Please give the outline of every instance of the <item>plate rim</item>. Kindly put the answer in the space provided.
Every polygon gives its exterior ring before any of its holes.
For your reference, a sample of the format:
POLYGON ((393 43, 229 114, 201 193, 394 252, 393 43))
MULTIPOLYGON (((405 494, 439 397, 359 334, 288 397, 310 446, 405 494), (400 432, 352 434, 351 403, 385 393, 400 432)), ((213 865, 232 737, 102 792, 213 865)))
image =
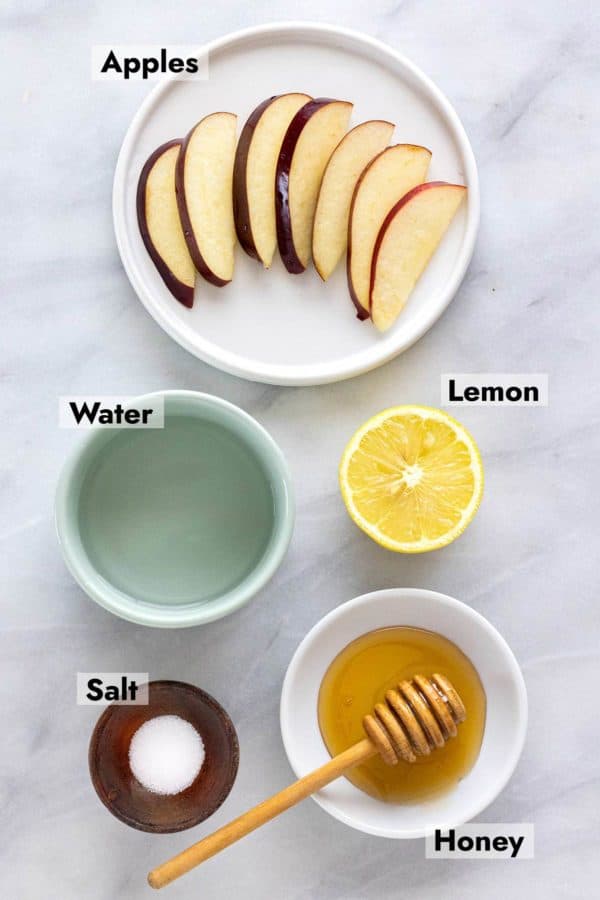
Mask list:
POLYGON ((131 286, 146 310, 169 337, 198 359, 226 373, 251 381, 281 386, 309 386, 327 384, 352 378, 380 367, 407 350, 433 326, 452 301, 466 273, 474 252, 480 219, 480 200, 479 179, 475 157, 464 126, 450 101, 431 79, 402 53, 379 39, 358 30, 321 22, 295 20, 271 22, 230 32, 200 46, 197 53, 209 55, 219 50, 275 33, 318 35, 327 39, 336 36, 365 47, 403 66, 424 90, 448 123, 464 164, 464 179, 469 189, 465 235, 450 277, 438 296, 438 301, 427 315, 423 316, 412 334, 383 350, 364 360, 365 350, 340 361, 289 365, 267 363, 241 356, 199 336, 200 345, 189 339, 155 299, 152 291, 148 289, 133 258, 125 216, 126 173, 131 153, 139 131, 149 112, 159 98, 177 79, 174 74, 162 79, 145 97, 129 123, 119 151, 112 187, 112 214, 115 237, 121 261, 131 286))

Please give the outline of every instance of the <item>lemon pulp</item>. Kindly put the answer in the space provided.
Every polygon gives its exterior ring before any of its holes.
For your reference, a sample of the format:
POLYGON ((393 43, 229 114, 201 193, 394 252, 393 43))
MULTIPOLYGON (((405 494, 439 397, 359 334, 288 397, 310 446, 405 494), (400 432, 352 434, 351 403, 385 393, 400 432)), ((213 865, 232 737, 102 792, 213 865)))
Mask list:
POLYGON ((385 411, 372 418, 357 431, 346 448, 340 466, 340 484, 344 501, 351 516, 362 529, 381 545, 400 552, 422 552, 444 546, 459 536, 473 517, 480 502, 483 486, 483 471, 480 455, 474 440, 458 422, 440 410, 417 406, 400 406, 385 411))

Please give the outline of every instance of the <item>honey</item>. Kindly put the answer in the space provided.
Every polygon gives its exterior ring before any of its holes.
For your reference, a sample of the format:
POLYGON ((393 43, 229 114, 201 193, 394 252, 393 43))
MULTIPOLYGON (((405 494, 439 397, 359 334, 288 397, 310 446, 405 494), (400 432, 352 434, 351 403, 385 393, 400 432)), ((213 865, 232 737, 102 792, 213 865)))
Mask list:
POLYGON ((400 761, 394 766, 386 765, 378 755, 349 772, 347 776, 354 785, 374 797, 388 802, 408 804, 432 799, 451 790, 471 769, 478 757, 484 733, 486 709, 485 693, 477 672, 472 663, 455 644, 437 633, 422 629, 402 626, 384 628, 367 633, 346 646, 333 661, 323 678, 318 699, 318 718, 323 739, 331 756, 336 755, 365 737, 361 719, 382 701, 386 691, 397 686, 400 681, 421 674, 429 676, 435 672, 445 675, 457 690, 466 708, 466 720, 458 726, 458 734, 442 748, 411 763, 400 761))

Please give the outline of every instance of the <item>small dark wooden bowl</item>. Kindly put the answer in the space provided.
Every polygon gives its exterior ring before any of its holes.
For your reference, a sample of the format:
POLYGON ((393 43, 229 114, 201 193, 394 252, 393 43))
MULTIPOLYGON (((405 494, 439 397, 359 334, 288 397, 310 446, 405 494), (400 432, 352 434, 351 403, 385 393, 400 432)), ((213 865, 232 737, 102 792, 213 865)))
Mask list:
POLYGON ((147 705, 112 705, 107 707, 97 722, 89 745, 89 765, 92 782, 99 797, 112 814, 131 827, 147 832, 168 833, 185 830, 203 821, 218 809, 230 792, 238 770, 239 748, 236 732, 228 715, 214 698, 197 687, 177 681, 156 681, 149 683, 149 701, 147 705), (134 734, 145 721, 160 715, 177 715, 191 723, 201 735, 205 749, 205 759, 199 774, 193 783, 179 794, 164 796, 150 792, 137 781, 129 767, 129 745, 134 734))

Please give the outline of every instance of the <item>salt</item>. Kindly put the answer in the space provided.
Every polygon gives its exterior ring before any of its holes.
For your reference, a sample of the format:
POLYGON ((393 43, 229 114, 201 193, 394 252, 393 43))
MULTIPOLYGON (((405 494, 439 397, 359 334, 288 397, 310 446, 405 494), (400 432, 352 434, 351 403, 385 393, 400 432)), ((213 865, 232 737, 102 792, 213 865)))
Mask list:
POLYGON ((161 715, 146 721, 134 734, 129 747, 129 762, 131 770, 136 779, 149 791, 162 795, 171 795, 179 793, 191 785, 199 773, 204 761, 205 755, 204 745, 201 736, 189 722, 176 715, 161 715))

